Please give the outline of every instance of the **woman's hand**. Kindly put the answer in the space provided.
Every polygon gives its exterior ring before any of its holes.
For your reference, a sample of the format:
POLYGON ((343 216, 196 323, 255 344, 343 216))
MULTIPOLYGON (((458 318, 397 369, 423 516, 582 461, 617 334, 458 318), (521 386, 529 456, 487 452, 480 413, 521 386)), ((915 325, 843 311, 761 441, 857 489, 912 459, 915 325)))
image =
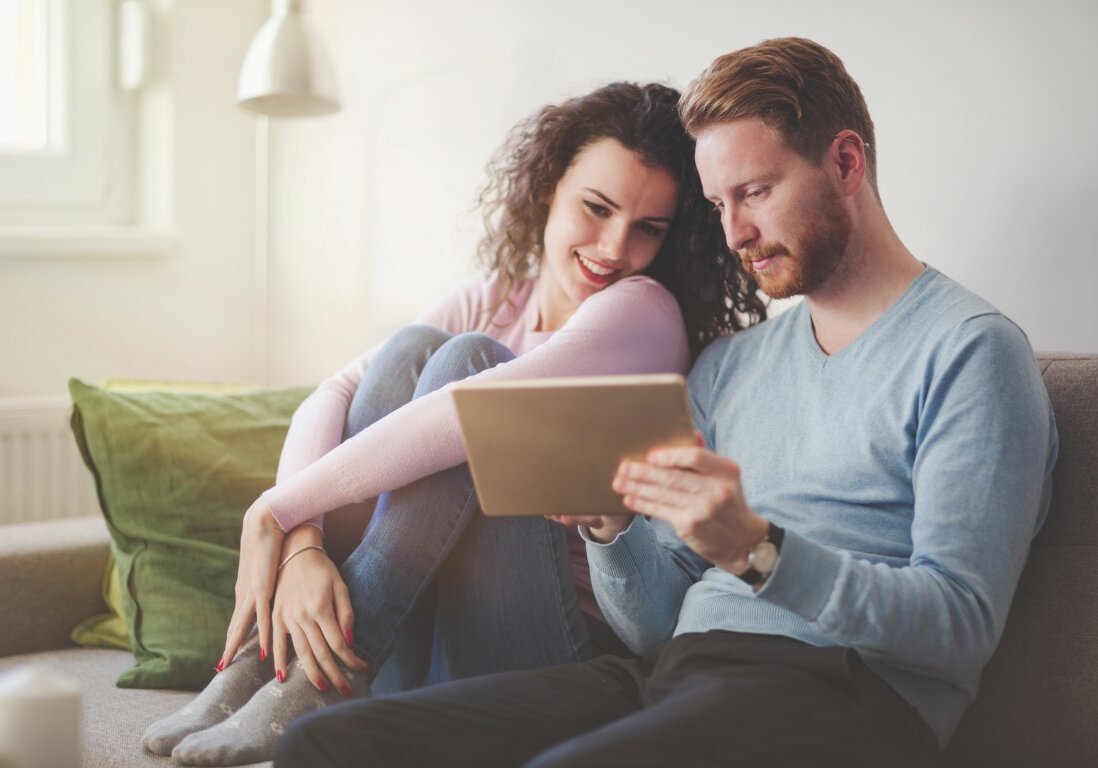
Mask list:
POLYGON ((564 515, 548 516, 549 519, 567 526, 582 526, 587 528, 589 537, 599 543, 609 543, 620 533, 629 527, 632 521, 633 515, 625 514, 616 514, 614 515, 592 516, 580 516, 564 515))
POLYGON ((253 622, 258 626, 261 660, 267 657, 271 636, 270 603, 285 535, 269 508, 257 500, 244 515, 241 537, 239 565, 235 593, 236 603, 227 634, 225 650, 217 667, 219 671, 230 663, 247 637, 253 622))
POLYGON ((273 612, 273 648, 276 673, 281 681, 285 674, 288 651, 286 635, 291 637, 296 655, 310 681, 321 691, 327 691, 330 683, 345 696, 351 694, 351 688, 336 662, 337 657, 349 668, 364 672, 369 668, 352 650, 354 614, 347 588, 336 567, 322 549, 316 549, 320 541, 320 530, 306 523, 291 533, 284 552, 287 557, 297 552, 278 575, 273 612))

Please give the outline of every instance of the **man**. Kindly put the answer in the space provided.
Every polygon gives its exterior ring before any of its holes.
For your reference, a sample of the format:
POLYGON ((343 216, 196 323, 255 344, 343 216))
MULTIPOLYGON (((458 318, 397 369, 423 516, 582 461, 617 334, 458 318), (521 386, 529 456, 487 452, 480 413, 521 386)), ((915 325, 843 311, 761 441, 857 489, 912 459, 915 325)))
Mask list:
POLYGON ((911 255, 892 229, 877 194, 874 128, 860 91, 835 54, 808 40, 780 38, 721 57, 689 87, 680 109, 697 143, 696 160, 706 194, 721 217, 728 243, 771 297, 804 295, 804 303, 773 320, 713 343, 698 359, 689 380, 694 416, 707 447, 656 450, 643 462, 623 462, 613 485, 638 517, 585 520, 593 582, 603 613, 640 659, 602 658, 583 664, 480 678, 351 706, 345 716, 305 720, 284 739, 276 765, 526 765, 530 766, 923 765, 934 759, 975 694, 980 673, 998 641, 1031 540, 1047 513, 1057 442, 1051 409, 1025 335, 992 307, 911 255), (330 745, 354 741, 357 753, 336 760, 330 745))

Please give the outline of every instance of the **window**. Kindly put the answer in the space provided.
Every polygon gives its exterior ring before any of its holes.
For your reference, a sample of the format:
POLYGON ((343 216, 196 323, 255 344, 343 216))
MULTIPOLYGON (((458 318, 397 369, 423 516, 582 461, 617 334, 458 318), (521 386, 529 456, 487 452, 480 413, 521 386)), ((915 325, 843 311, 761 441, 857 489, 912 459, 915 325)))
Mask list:
MULTIPOLYGON (((51 44, 49 2, 45 0, 10 0, 0 4, 0 129, 0 152, 7 154, 55 151, 63 145, 64 138, 59 132, 62 124, 58 108, 50 109, 50 100, 58 89, 50 87, 52 74, 55 82, 60 70, 59 62, 50 60, 50 53, 58 52, 58 46, 51 44)), ((55 13, 51 20, 60 21, 55 13)), ((52 36, 58 37, 55 29, 52 36)))
POLYGON ((150 60, 150 28, 154 17, 163 22, 169 6, 156 0, 0 0, 0 257, 57 256, 157 256, 173 251, 178 245, 171 214, 171 93, 165 84, 147 85, 145 72, 150 60))

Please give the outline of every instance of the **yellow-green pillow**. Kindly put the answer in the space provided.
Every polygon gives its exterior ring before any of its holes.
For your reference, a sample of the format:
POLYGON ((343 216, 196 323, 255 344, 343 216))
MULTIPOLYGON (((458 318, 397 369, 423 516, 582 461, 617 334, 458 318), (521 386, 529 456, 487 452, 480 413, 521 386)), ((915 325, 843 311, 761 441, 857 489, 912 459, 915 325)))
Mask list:
POLYGON ((75 643, 84 647, 97 648, 114 648, 124 650, 132 650, 122 606, 122 598, 118 572, 113 555, 109 555, 103 576, 102 595, 105 603, 109 609, 108 613, 98 614, 83 621, 72 630, 71 637, 75 643))
POLYGON ((100 504, 112 537, 112 553, 117 563, 123 612, 136 663, 117 680, 120 687, 199 689, 209 681, 223 645, 228 620, 232 611, 241 517, 253 500, 273 483, 279 455, 291 415, 310 390, 304 389, 274 390, 222 395, 187 392, 112 392, 71 379, 68 386, 74 403, 72 427, 83 458, 95 477, 100 504))
MULTIPOLYGON (((123 608, 119 572, 113 554, 109 554, 103 576, 102 595, 109 612, 92 616, 78 624, 71 632, 71 639, 81 647, 131 650, 132 648, 123 608)), ((158 391, 191 392, 207 394, 241 394, 255 391, 257 387, 251 384, 175 382, 145 380, 111 379, 102 383, 102 389, 114 392, 145 392, 158 391)))

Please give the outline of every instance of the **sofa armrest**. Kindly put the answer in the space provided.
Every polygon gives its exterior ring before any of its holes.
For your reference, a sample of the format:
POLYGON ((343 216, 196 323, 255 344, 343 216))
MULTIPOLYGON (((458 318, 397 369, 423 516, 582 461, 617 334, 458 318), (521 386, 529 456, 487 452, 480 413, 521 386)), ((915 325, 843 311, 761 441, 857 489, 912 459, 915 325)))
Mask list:
POLYGON ((102 597, 102 578, 109 551, 110 539, 103 520, 97 516, 82 517, 15 525, 0 526, 0 615, 4 628, 0 635, 0 657, 71 646, 70 632, 76 624, 93 615, 106 611, 102 597))

